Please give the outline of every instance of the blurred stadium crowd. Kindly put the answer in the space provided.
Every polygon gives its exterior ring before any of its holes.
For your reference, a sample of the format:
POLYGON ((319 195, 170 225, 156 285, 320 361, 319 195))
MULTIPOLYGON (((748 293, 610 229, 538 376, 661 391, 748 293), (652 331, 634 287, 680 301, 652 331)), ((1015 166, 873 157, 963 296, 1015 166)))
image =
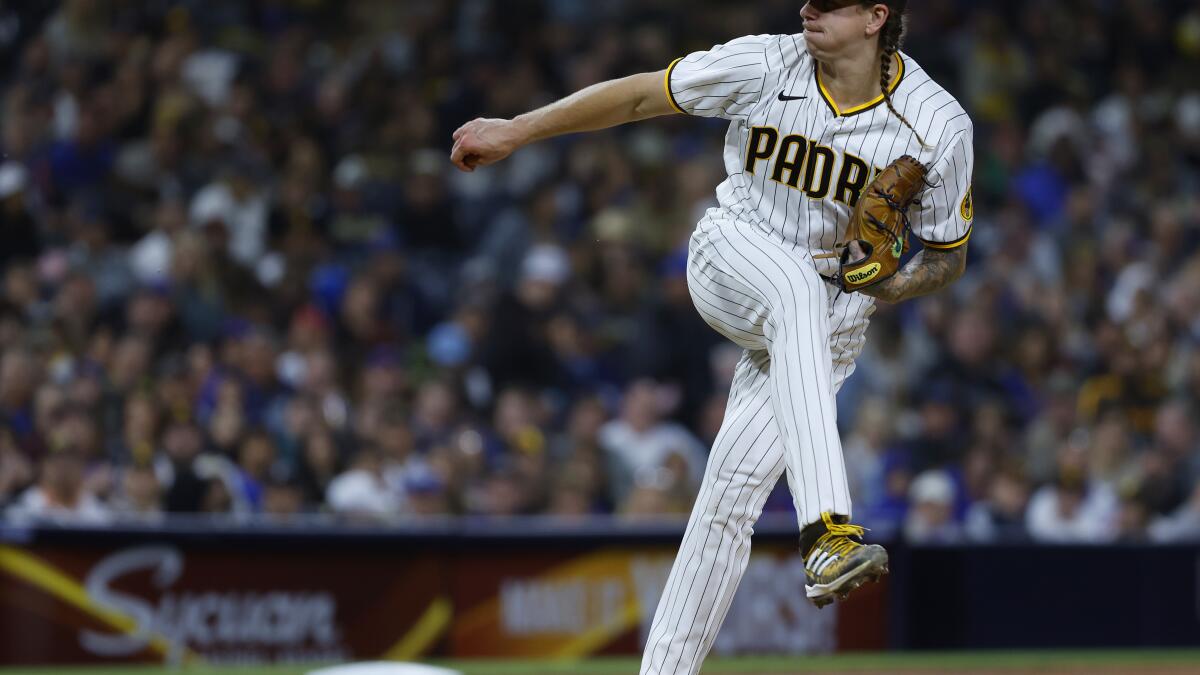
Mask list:
MULTIPOLYGON (((654 517, 686 514, 720 421, 736 352, 697 318, 686 290, 683 244, 720 180, 722 123, 679 117, 534 145, 494 168, 461 175, 447 161, 451 130, 474 116, 511 116, 603 79, 664 67, 675 57, 743 34, 799 30, 799 0, 730 3, 671 0, 264 0, 26 1, 0 8, 3 103, 0 178, 0 508, 11 523, 40 517, 66 522, 158 521, 170 511, 275 518, 311 511, 380 520, 448 514, 654 517)), ((840 395, 840 417, 859 518, 877 531, 925 542, 1030 538, 1052 542, 1200 538, 1200 1, 919 1, 905 50, 962 100, 976 121, 976 223, 967 275, 945 293, 877 311, 859 368, 840 395)), ((791 504, 781 484, 767 509, 787 513, 791 504)))

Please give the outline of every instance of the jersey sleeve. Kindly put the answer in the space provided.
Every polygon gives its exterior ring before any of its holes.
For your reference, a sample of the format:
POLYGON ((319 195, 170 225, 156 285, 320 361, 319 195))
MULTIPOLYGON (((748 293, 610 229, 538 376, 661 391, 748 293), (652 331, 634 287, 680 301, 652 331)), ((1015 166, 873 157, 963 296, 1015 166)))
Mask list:
POLYGON ((667 69, 664 85, 671 104, 677 111, 699 116, 731 119, 744 117, 762 95, 768 67, 765 51, 772 36, 759 35, 743 37, 707 50, 694 52, 673 62, 667 69))
POLYGON ((972 189, 974 161, 972 128, 968 126, 952 136, 944 146, 937 149, 937 157, 927 176, 930 186, 918 198, 921 204, 919 212, 910 220, 914 234, 927 248, 950 249, 966 243, 970 236, 974 215, 972 189))

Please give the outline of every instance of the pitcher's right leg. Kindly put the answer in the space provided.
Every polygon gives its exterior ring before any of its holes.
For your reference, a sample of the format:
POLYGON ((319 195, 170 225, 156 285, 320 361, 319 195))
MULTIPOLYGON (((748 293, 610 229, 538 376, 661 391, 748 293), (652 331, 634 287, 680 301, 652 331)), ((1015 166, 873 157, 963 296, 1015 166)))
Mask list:
POLYGON ((697 673, 719 630, 749 560, 751 534, 767 497, 784 469, 784 458, 770 400, 769 359, 765 351, 745 352, 738 364, 724 421, 710 455, 701 492, 697 497, 682 543, 655 613, 641 665, 641 675, 691 675, 697 673))

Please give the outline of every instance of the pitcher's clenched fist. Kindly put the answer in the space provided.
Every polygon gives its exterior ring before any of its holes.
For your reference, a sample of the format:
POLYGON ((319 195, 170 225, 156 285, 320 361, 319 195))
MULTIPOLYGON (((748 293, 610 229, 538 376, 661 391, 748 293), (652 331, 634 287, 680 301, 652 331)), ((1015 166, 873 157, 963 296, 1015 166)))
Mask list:
POLYGON ((523 144, 518 128, 520 124, 511 120, 492 118, 477 118, 458 128, 453 134, 454 144, 451 155, 451 160, 459 169, 469 172, 480 166, 486 166, 503 160, 523 144))

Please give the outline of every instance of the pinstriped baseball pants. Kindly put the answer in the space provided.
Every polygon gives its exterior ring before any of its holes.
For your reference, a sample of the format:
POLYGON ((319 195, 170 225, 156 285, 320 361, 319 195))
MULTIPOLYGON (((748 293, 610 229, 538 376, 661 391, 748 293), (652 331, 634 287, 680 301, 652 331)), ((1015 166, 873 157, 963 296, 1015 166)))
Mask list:
POLYGON ((869 296, 841 293, 820 278, 811 253, 769 237, 748 224, 731 219, 718 209, 710 209, 691 237, 687 270, 689 287, 696 308, 710 326, 745 349, 735 371, 725 417, 709 457, 705 477, 649 633, 640 671, 642 675, 673 675, 697 673, 718 632, 749 559, 751 534, 767 497, 782 474, 786 474, 800 526, 819 520, 823 510, 850 515, 851 503, 836 422, 835 394, 854 367, 874 304, 869 296))

